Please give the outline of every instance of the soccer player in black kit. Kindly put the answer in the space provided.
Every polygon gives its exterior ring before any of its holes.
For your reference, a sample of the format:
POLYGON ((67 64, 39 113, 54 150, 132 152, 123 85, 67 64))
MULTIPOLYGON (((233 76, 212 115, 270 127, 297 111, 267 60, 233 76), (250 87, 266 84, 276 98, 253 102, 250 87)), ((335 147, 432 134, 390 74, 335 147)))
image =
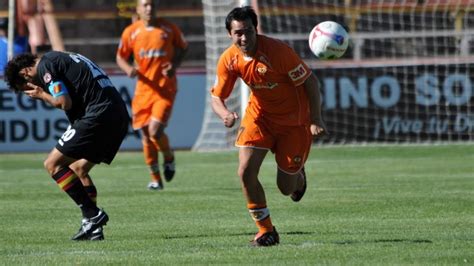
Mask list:
POLYGON ((44 162, 44 166, 60 188, 66 192, 81 209, 83 218, 79 231, 73 236, 71 240, 104 240, 103 229, 109 218, 103 209, 98 208, 96 202, 97 190, 88 173, 94 165, 103 162, 107 164, 111 163, 127 133, 130 119, 126 106, 120 95, 104 71, 89 59, 79 54, 52 51, 47 53, 40 57, 30 54, 21 54, 9 61, 5 69, 5 79, 10 89, 16 92, 22 92, 32 98, 42 100, 57 108, 64 110, 68 118, 70 125, 61 137, 44 162))

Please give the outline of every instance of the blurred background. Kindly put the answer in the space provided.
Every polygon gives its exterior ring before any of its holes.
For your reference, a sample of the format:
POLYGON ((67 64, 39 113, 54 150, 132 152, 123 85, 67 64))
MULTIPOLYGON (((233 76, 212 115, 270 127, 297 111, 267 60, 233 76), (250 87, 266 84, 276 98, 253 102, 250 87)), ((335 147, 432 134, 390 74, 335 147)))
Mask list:
MULTIPOLYGON (((178 97, 169 131, 176 136, 173 145, 183 149, 206 150, 232 149, 237 129, 225 129, 207 104, 209 87, 214 83, 216 62, 220 54, 230 43, 224 26, 225 16, 233 7, 252 4, 259 16, 259 32, 285 41, 301 56, 319 78, 322 86, 324 118, 332 134, 314 143, 319 144, 418 143, 472 142, 474 138, 474 97, 472 76, 474 64, 474 0, 281 0, 223 0, 181 1, 161 0, 157 1, 157 13, 180 27, 189 43, 189 51, 178 75, 180 83, 178 97), (330 61, 317 60, 308 47, 308 34, 315 25, 326 20, 333 20, 344 26, 350 35, 350 47, 341 59, 330 61)), ((135 13, 135 1, 125 0, 66 1, 44 0, 1 0, 0 5, 0 28, 8 32, 9 5, 14 2, 15 21, 13 30, 15 36, 14 53, 29 51, 37 53, 54 49, 78 52, 94 60, 108 72, 125 98, 133 96, 134 81, 124 76, 115 65, 115 55, 121 32, 132 20, 135 13)), ((0 112, 0 151, 31 150, 32 144, 49 147, 64 126, 59 114, 53 120, 49 109, 29 102, 20 96, 10 95, 4 84, 0 82, 0 112), (45 113, 45 117, 38 118, 39 113, 45 113)), ((228 101, 230 107, 239 113, 245 107, 248 88, 239 86, 228 101)), ((132 131, 124 149, 139 148, 137 133, 132 131)), ((2 58, 6 58, 6 39, 0 49, 2 58)))

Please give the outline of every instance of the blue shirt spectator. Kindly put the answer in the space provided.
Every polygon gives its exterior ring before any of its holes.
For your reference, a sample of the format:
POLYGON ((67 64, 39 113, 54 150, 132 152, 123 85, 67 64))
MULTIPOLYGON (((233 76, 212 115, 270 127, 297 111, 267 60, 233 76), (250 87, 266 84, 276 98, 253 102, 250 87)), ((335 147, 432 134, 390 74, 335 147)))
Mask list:
MULTIPOLYGON (((0 76, 3 76, 5 67, 8 61, 8 41, 7 37, 8 27, 8 21, 4 18, 0 18, 0 76)), ((13 51, 13 55, 17 55, 28 51, 28 41, 26 37, 18 36, 14 38, 13 51)))

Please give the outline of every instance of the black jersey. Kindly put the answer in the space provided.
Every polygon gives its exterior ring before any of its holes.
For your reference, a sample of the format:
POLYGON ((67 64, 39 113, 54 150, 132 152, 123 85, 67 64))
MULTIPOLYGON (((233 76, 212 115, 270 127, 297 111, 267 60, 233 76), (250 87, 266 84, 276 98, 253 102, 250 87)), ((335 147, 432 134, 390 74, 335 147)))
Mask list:
POLYGON ((44 88, 48 92, 47 88, 56 82, 62 82, 66 88, 68 93, 72 100, 72 108, 66 111, 66 114, 71 123, 78 119, 99 118, 103 115, 109 113, 114 104, 124 105, 124 102, 110 80, 102 69, 89 59, 79 54, 53 51, 47 53, 42 56, 38 65, 37 70, 38 77, 44 88))

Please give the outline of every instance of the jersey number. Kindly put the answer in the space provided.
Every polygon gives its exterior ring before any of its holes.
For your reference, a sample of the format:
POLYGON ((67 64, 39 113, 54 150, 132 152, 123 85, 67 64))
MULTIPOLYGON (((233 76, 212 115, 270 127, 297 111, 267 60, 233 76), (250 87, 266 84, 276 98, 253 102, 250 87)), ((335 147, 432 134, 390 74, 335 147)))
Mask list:
POLYGON ((91 72, 94 78, 101 76, 97 81, 101 86, 102 88, 107 87, 111 87, 113 86, 111 82, 107 77, 105 72, 93 62, 89 59, 79 54, 69 54, 70 57, 77 63, 83 62, 87 65, 91 72))
POLYGON ((63 134, 59 140, 58 139, 58 143, 62 146, 64 146, 64 142, 66 142, 72 139, 74 136, 76 132, 77 131, 70 126, 72 125, 69 125, 67 129, 63 134))

